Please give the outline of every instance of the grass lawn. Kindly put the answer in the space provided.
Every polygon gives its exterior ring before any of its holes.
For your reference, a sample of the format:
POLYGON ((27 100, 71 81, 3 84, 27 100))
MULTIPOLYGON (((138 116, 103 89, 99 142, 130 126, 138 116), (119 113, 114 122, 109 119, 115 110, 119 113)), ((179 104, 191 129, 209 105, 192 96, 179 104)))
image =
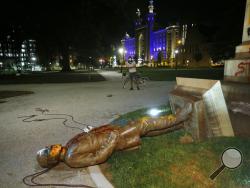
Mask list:
POLYGON ((142 73, 142 76, 145 76, 150 78, 150 80, 155 81, 175 81, 176 79, 176 77, 183 77, 198 78, 209 79, 222 80, 224 76, 224 69, 222 68, 212 68, 192 69, 182 69, 174 70, 176 69, 152 68, 138 68, 138 71, 142 73))
POLYGON ((86 82, 90 82, 103 81, 106 79, 105 78, 96 72, 87 72, 83 71, 81 72, 77 72, 71 71, 73 72, 43 72, 29 73, 23 74, 19 76, 13 75, 0 75, 0 84, 34 84, 55 83, 71 83, 86 82))
POLYGON ((1 91, 0 89, 0 99, 3 99, 12 97, 25 95, 34 94, 34 92, 30 91, 5 91, 7 90, 1 91))
MULTIPOLYGON (((105 165, 103 165, 104 172, 114 185, 118 188, 180 188, 197 187, 201 188, 210 187, 223 187, 227 188, 244 187, 250 187, 250 139, 236 138, 213 138, 213 139, 198 143, 181 144, 180 140, 186 133, 182 130, 176 132, 149 138, 143 138, 141 149, 132 151, 115 152, 105 165), (236 147, 241 150, 244 156, 242 165, 237 169, 233 170, 225 169, 222 174, 217 177, 215 181, 210 180, 209 175, 221 165, 220 157, 223 151, 229 147, 236 147)), ((123 126, 125 123, 125 119, 135 119, 144 115, 147 111, 145 108, 122 116, 112 123, 116 124, 120 122, 123 126)), ((169 108, 165 106, 162 106, 166 113, 170 113, 169 108)))

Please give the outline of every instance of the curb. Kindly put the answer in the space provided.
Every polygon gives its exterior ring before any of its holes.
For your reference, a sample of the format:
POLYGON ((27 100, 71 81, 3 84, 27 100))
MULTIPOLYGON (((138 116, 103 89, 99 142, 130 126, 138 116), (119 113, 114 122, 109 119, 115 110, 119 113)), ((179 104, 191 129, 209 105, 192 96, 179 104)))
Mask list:
POLYGON ((90 176, 95 184, 96 184, 97 188, 114 188, 112 184, 108 181, 101 171, 98 165, 89 167, 88 168, 90 176))

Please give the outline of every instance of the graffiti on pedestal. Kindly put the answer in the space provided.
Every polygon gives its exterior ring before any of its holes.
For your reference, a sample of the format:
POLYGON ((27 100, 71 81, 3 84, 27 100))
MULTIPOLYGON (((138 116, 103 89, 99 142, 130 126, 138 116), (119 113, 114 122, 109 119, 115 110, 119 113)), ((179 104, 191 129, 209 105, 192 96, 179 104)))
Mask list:
POLYGON ((244 73, 247 69, 250 69, 250 62, 242 62, 238 64, 238 72, 235 73, 235 76, 239 76, 244 73))

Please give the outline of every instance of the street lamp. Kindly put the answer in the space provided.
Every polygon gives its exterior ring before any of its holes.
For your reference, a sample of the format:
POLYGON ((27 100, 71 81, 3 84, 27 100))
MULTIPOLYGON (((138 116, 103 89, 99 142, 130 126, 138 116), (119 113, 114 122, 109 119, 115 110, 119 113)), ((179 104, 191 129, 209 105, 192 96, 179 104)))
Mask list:
POLYGON ((118 52, 119 52, 122 56, 124 52, 124 49, 123 48, 119 48, 118 52))
POLYGON ((177 56, 179 52, 179 50, 177 49, 174 51, 175 55, 175 68, 177 71, 177 56))
POLYGON ((124 63, 125 59, 125 52, 124 48, 119 48, 118 51, 122 57, 121 68, 120 72, 121 71, 122 74, 122 64, 124 63))

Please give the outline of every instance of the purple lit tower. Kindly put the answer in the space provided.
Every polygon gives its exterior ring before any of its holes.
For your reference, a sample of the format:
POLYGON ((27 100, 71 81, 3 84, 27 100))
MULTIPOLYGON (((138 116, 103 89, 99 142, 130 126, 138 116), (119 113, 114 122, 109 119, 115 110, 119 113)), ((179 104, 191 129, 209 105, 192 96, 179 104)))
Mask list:
POLYGON ((153 43, 154 45, 154 31, 153 33, 154 28, 155 16, 154 9, 153 0, 150 0, 149 3, 149 7, 148 5, 149 11, 149 12, 147 16, 148 28, 149 44, 149 52, 147 60, 151 60, 152 58, 154 46, 153 43))
POLYGON ((160 53, 163 59, 171 58, 166 56, 169 54, 168 49, 172 49, 167 43, 168 41, 171 46, 177 39, 177 38, 173 40, 173 37, 170 36, 167 28, 162 29, 158 30, 155 30, 155 22, 154 1, 150 0, 148 8, 149 10, 145 19, 142 19, 141 12, 138 8, 136 14, 137 16, 135 22, 135 37, 130 37, 126 32, 126 35, 122 41, 123 46, 125 49, 126 54, 125 55, 125 59, 127 60, 129 56, 137 58, 139 63, 143 62, 151 63, 151 60, 156 61, 160 53))

